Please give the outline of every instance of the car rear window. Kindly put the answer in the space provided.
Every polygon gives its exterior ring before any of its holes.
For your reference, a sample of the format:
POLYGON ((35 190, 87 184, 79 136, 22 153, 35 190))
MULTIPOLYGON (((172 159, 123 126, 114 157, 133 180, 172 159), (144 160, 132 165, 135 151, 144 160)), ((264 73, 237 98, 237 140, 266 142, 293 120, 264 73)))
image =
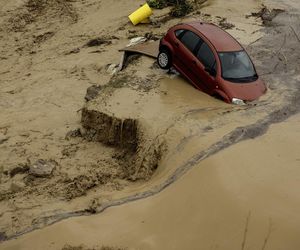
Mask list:
POLYGON ((181 38, 181 42, 192 52, 193 52, 198 44, 201 40, 201 38, 197 35, 194 33, 190 31, 186 31, 181 38))
POLYGON ((197 53, 197 57, 205 67, 212 69, 215 65, 215 57, 212 50, 210 48, 207 43, 203 42, 200 47, 197 53))

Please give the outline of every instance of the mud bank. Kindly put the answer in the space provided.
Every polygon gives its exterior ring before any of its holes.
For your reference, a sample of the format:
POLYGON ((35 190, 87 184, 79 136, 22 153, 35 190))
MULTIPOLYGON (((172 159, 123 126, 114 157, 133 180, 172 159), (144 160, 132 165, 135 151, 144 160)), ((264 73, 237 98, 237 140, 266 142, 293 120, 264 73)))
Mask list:
POLYGON ((82 111, 82 118, 81 120, 83 128, 87 129, 85 137, 91 140, 101 142, 110 145, 128 149, 131 150, 136 151, 138 138, 138 122, 133 119, 121 119, 114 117, 108 115, 99 111, 91 110, 84 108, 82 111))

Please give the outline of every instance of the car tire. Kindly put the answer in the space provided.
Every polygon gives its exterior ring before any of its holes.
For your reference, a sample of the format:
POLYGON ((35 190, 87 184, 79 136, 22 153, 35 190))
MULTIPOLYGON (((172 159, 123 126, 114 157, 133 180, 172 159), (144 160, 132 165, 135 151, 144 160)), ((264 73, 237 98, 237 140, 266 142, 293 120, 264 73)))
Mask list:
POLYGON ((172 64, 171 60, 171 56, 170 52, 166 49, 162 49, 159 53, 157 58, 157 62, 160 68, 165 69, 163 70, 167 70, 171 68, 171 64, 172 64))

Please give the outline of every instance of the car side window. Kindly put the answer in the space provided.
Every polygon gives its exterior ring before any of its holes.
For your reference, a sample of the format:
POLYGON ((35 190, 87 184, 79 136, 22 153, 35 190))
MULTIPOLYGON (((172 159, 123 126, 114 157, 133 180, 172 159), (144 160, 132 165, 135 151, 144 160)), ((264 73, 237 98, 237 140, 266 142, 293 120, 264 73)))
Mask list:
POLYGON ((178 39, 182 33, 183 35, 183 32, 186 30, 180 29, 175 31, 175 35, 178 39))
POLYGON ((203 42, 200 47, 196 55, 197 57, 204 66, 210 69, 215 69, 216 67, 216 62, 215 57, 212 50, 210 48, 207 43, 203 42))
POLYGON ((190 31, 186 31, 181 38, 181 42, 192 52, 194 52, 195 49, 198 44, 202 39, 197 35, 194 33, 190 31))

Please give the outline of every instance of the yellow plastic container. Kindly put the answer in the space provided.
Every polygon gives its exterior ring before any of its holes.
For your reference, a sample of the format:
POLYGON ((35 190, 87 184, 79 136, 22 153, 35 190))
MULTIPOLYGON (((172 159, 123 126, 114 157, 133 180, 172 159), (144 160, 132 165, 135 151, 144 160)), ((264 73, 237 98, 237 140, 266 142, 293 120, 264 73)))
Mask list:
POLYGON ((141 21, 147 20, 148 17, 152 15, 152 10, 147 3, 145 4, 130 15, 129 16, 130 21, 134 24, 132 25, 138 25, 136 24, 143 22, 141 21))

